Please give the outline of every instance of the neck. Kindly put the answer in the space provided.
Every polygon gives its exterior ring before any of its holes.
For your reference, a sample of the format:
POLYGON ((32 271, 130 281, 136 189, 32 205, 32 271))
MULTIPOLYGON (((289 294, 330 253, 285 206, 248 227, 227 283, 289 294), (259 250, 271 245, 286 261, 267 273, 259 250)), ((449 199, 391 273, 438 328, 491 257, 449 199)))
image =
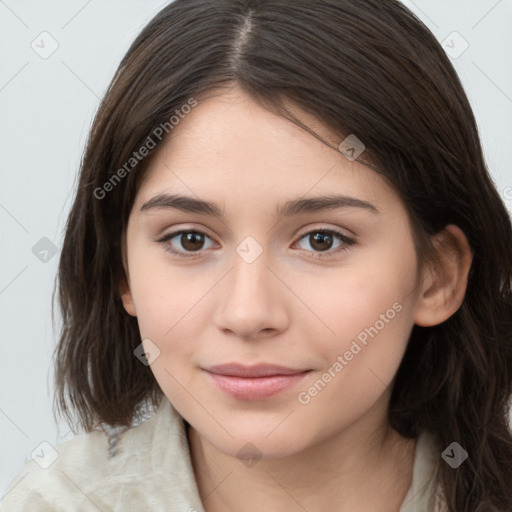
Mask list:
POLYGON ((201 499, 206 512, 235 511, 254 512, 264 510, 273 511, 284 510, 316 512, 355 512, 373 510, 384 512, 394 512, 398 511, 411 484, 416 441, 401 437, 386 421, 376 429, 363 428, 358 424, 302 451, 280 459, 261 459, 249 467, 245 465, 238 459, 218 450, 191 426, 188 433, 192 462, 201 499))

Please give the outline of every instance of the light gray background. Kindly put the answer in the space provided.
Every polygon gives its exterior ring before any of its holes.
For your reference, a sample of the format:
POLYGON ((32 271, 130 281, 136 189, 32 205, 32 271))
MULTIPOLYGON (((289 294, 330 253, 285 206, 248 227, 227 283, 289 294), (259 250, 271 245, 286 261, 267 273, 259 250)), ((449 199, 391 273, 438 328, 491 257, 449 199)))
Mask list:
MULTIPOLYGON (((43 440, 55 445, 73 437, 65 424, 55 425, 52 413, 53 381, 51 358, 58 331, 53 333, 51 318, 51 297, 66 217, 71 204, 74 183, 86 137, 99 102, 117 66, 129 45, 146 23, 168 2, 160 0, 67 0, 38 2, 34 0, 0 0, 0 130, 1 152, 0 226, 2 239, 0 258, 0 462, 0 498, 4 495, 11 480, 21 469, 24 461, 43 440), (58 43, 58 49, 44 60, 31 46, 35 46, 40 53, 51 49, 52 39, 58 43), (55 246, 56 252, 52 257, 51 244, 55 246)), ((489 168, 508 208, 512 211, 512 75, 512 0, 404 0, 454 56, 452 60, 466 89, 477 119, 489 168)))

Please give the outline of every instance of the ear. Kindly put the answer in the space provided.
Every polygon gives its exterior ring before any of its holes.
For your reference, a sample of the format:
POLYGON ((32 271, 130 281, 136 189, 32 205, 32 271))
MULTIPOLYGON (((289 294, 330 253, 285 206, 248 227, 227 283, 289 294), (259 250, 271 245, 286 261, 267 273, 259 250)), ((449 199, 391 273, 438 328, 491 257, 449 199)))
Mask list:
POLYGON ((124 271, 124 275, 119 284, 119 291, 122 302, 125 309, 128 314, 135 317, 137 316, 133 299, 130 286, 129 277, 128 266, 126 254, 126 238, 123 232, 121 243, 122 251, 122 258, 124 271))
POLYGON ((414 322, 420 326, 433 326, 444 322, 458 310, 463 301, 467 286, 467 280, 473 257, 467 238, 461 229, 455 225, 448 225, 441 233, 437 235, 434 241, 441 260, 441 269, 431 270, 423 282, 421 292, 416 304, 414 322))

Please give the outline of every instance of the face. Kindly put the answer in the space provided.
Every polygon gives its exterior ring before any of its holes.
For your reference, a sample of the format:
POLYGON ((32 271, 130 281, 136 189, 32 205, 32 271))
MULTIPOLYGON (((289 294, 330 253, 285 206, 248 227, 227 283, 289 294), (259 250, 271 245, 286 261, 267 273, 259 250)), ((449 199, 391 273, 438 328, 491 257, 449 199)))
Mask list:
MULTIPOLYGON (((128 286, 121 290, 126 311, 137 317, 141 336, 150 355, 151 369, 168 400, 203 438, 226 454, 235 455, 249 441, 267 458, 284 457, 328 440, 357 424, 370 431, 384 418, 392 381, 404 353, 413 324, 418 296, 414 287, 418 270, 410 224, 403 203, 381 176, 326 145, 291 122, 264 109, 238 89, 202 100, 175 126, 169 139, 152 161, 131 212, 126 234, 125 259, 128 286), (300 372, 292 376, 258 378, 214 376, 207 369, 234 362, 249 367, 262 364, 277 365, 300 372), (345 196, 336 206, 312 209, 311 198, 345 196), (209 202, 211 209, 186 209, 199 200, 209 202), (285 204, 299 200, 304 208, 287 209, 285 204), (170 196, 186 196, 190 201, 171 201, 170 196)), ((319 132, 322 128, 304 113, 302 119, 319 132)), ((338 145, 342 140, 324 130, 322 134, 338 145)))

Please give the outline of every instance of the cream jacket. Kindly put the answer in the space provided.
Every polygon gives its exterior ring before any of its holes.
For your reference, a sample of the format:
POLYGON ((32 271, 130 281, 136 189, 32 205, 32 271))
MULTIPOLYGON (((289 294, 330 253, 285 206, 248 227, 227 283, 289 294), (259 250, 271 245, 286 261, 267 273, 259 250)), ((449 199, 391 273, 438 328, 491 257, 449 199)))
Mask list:
MULTIPOLYGON (((160 406, 149 419, 117 435, 96 431, 78 436, 57 446, 58 455, 50 451, 36 460, 29 459, 24 465, 23 469, 11 483, 0 505, 0 512, 205 512, 199 494, 193 471, 184 423, 182 418, 164 395, 160 406)), ((434 490, 434 478, 441 459, 427 435, 423 434, 417 440, 412 482, 399 512, 442 512, 441 497, 434 490)))

